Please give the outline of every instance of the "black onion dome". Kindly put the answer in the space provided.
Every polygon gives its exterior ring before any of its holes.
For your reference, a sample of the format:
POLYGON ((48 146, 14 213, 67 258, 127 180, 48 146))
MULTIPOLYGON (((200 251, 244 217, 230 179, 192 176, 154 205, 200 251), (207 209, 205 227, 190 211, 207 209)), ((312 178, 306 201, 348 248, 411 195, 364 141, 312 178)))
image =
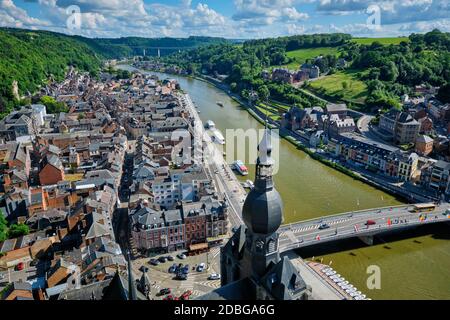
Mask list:
POLYGON ((269 190, 259 191, 255 188, 248 194, 243 206, 243 218, 246 225, 253 233, 264 234, 270 234, 276 231, 280 226, 283 220, 283 206, 281 198, 278 192, 274 187, 269 190))

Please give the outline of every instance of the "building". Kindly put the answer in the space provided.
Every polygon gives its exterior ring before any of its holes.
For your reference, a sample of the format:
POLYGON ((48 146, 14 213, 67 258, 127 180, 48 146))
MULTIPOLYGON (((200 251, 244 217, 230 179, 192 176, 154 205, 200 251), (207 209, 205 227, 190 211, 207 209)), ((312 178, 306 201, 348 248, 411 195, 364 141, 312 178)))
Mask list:
POLYGON ((420 183, 423 187, 433 191, 438 195, 444 194, 446 195, 450 195, 449 181, 450 173, 450 163, 444 161, 438 160, 440 161, 431 161, 424 165, 421 170, 420 183))
POLYGON ((412 153, 408 155, 399 156, 399 161, 398 176, 399 180, 404 181, 408 181, 413 180, 417 172, 418 167, 419 157, 416 153, 412 153))
POLYGON ((415 143, 416 139, 420 132, 421 124, 416 120, 409 114, 405 112, 401 112, 392 108, 388 113, 382 114, 380 118, 379 129, 382 133, 386 133, 395 143, 400 145, 405 144, 415 143))
POLYGON ((267 130, 259 147, 259 154, 256 168, 255 187, 249 194, 245 200, 242 213, 245 224, 238 229, 224 247, 221 248, 221 287, 199 298, 205 300, 220 300, 224 299, 237 300, 305 300, 311 297, 311 289, 306 284, 299 272, 287 257, 281 258, 278 245, 279 237, 277 231, 283 220, 282 202, 280 196, 274 187, 272 175, 273 161, 271 157, 271 149, 270 134, 267 130))
POLYGON ((433 150, 434 140, 430 137, 425 135, 421 135, 416 139, 415 150, 418 154, 422 156, 426 156, 430 154, 433 150))
POLYGON ((49 154, 44 159, 42 164, 42 168, 39 172, 39 180, 42 185, 52 185, 64 180, 65 176, 64 172, 64 168, 61 161, 59 157, 49 154))

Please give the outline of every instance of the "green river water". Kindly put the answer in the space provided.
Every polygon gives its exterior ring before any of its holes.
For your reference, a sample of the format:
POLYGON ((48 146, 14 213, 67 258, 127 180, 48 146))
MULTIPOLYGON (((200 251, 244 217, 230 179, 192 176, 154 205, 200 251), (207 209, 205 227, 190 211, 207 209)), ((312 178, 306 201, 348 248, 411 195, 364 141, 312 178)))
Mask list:
MULTIPOLYGON (((327 264, 331 263, 333 268, 369 297, 373 299, 450 299, 450 226, 444 225, 428 228, 416 229, 403 234, 380 238, 374 246, 368 247, 358 240, 350 240, 322 247, 323 248, 300 252, 303 257, 308 259, 321 260, 327 264), (369 275, 365 272, 370 265, 378 265, 381 270, 381 289, 369 290, 365 284, 369 275)), ((400 200, 332 169, 314 160, 282 138, 279 145, 279 169, 275 177, 276 188, 280 193, 284 203, 284 224, 343 212, 402 204, 400 200)), ((198 110, 203 121, 212 120, 225 136, 226 129, 236 129, 263 128, 247 111, 242 108, 225 93, 214 86, 199 80, 155 73, 163 78, 168 77, 177 79, 181 86, 191 97, 198 110), (217 105, 218 100, 223 103, 223 108, 217 105)), ((241 180, 254 179, 254 165, 246 163, 250 174, 241 180)), ((248 154, 248 147, 239 144, 238 148, 246 148, 245 153, 248 154)))

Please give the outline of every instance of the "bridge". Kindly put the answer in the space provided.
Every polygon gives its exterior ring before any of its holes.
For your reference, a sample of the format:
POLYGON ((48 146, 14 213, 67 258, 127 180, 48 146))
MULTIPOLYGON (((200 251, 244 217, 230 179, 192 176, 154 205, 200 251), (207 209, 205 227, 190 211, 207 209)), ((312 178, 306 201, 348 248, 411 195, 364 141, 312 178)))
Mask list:
POLYGON ((372 245, 374 236, 380 234, 403 230, 421 225, 450 222, 450 215, 447 214, 447 210, 450 210, 450 204, 446 203, 436 206, 435 210, 430 210, 422 212, 415 212, 411 210, 414 205, 406 205, 358 211, 340 214, 284 225, 279 228, 279 246, 280 252, 284 252, 309 246, 351 238, 358 238, 368 245, 372 245), (328 227, 324 229, 318 228, 325 223, 328 227), (369 219, 373 224, 366 224, 369 219))

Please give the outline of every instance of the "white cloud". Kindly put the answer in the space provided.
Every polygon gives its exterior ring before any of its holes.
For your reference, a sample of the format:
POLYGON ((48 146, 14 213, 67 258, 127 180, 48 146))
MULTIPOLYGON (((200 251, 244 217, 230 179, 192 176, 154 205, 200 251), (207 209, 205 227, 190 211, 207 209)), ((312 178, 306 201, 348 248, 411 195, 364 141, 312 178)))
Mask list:
POLYGON ((26 27, 31 28, 50 26, 50 22, 30 17, 26 11, 22 9, 17 7, 12 0, 0 0, 0 26, 26 27))

